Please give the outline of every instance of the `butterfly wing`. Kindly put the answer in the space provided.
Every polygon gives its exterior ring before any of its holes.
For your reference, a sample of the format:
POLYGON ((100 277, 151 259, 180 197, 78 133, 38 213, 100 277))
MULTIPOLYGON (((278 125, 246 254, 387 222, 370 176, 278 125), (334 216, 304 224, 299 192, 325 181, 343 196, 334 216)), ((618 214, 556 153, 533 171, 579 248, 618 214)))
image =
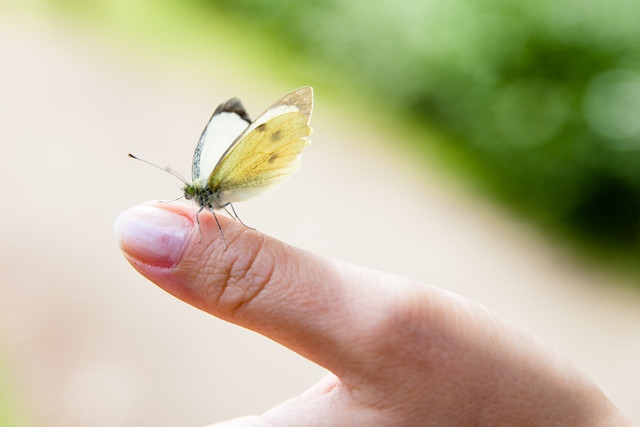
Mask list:
POLYGON ((299 168, 301 151, 310 143, 306 137, 312 133, 309 124, 312 107, 313 93, 311 87, 303 87, 286 95, 274 104, 244 131, 222 157, 209 178, 209 188, 220 195, 220 205, 232 202, 244 200, 266 192, 284 181, 299 168))
POLYGON ((204 130, 195 149, 192 166, 192 181, 195 181, 202 177, 209 177, 215 166, 226 151, 244 130, 250 125, 251 121, 239 99, 233 98, 217 107, 204 130))

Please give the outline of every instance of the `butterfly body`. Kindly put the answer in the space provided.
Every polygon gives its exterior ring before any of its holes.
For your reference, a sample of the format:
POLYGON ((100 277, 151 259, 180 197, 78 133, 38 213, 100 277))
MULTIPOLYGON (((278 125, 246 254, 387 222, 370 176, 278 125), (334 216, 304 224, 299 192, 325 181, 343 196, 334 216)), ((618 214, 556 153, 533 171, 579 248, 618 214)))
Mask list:
POLYGON ((188 200, 193 200, 195 203, 203 208, 216 210, 221 208, 225 205, 221 203, 222 197, 221 192, 213 190, 207 186, 205 180, 201 180, 197 180, 190 184, 186 184, 183 189, 184 193, 184 197, 188 200))

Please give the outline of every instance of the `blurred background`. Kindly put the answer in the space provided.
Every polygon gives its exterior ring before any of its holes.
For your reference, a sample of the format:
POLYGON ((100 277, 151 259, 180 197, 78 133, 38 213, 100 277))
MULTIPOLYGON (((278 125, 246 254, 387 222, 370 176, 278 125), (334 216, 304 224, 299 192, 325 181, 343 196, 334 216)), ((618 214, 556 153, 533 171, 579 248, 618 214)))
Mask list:
POLYGON ((0 3, 0 116, 2 218, 0 278, 0 426, 198 426, 241 415, 258 413, 305 390, 324 375, 324 370, 263 337, 206 315, 167 295, 141 277, 122 259, 111 228, 120 211, 150 199, 170 200, 180 195, 180 183, 174 178, 125 157, 128 151, 188 176, 194 146, 213 109, 224 100, 238 95, 253 118, 286 92, 307 84, 315 87, 312 145, 305 151, 302 170, 274 192, 236 207, 244 221, 264 232, 308 250, 420 280, 474 298, 560 350, 596 381, 615 403, 640 423, 640 155, 640 3, 631 0, 595 1, 407 1, 177 0, 5 1, 0 3))

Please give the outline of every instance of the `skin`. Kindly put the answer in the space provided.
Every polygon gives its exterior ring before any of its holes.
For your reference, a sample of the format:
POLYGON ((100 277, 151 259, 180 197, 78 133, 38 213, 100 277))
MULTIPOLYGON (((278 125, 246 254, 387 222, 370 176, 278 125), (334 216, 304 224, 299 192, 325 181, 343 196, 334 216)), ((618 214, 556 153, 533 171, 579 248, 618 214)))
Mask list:
POLYGON ((516 326, 474 301, 412 280, 332 260, 286 245, 219 214, 228 247, 225 252, 220 234, 211 214, 201 214, 201 243, 192 203, 148 204, 123 212, 115 223, 122 253, 137 271, 174 296, 210 314, 265 335, 328 369, 332 373, 306 392, 283 403, 261 415, 244 417, 215 425, 220 426, 315 426, 328 425, 429 426, 562 425, 589 426, 632 425, 631 421, 612 404, 599 388, 562 356, 516 326))

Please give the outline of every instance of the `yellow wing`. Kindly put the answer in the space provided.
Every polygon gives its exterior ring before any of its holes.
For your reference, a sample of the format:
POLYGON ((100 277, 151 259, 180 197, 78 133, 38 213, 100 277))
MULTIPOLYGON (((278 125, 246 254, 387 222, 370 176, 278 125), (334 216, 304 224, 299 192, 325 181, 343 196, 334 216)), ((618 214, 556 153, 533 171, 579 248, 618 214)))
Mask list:
POLYGON ((287 95, 273 105, 246 130, 222 157, 209 178, 209 188, 218 195, 219 205, 251 198, 271 189, 284 181, 299 168, 301 152, 310 142, 305 138, 311 134, 311 129, 308 125, 311 112, 312 98, 311 88, 302 88, 287 95))

